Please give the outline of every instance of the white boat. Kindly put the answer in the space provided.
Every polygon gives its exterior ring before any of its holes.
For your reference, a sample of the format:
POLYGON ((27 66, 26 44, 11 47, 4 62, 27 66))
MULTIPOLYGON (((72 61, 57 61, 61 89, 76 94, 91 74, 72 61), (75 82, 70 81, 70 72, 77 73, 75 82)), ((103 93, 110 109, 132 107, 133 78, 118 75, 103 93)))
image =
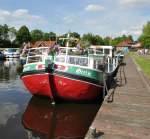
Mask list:
POLYGON ((20 54, 18 50, 19 49, 13 48, 8 48, 4 50, 4 54, 6 57, 7 58, 17 58, 21 55, 20 54))

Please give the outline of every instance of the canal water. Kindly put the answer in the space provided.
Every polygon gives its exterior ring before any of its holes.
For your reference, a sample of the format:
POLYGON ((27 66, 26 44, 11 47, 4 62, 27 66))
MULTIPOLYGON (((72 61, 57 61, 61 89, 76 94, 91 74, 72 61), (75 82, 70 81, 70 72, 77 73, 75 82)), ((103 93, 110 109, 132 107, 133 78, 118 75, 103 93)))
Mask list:
POLYGON ((19 75, 22 69, 20 65, 18 59, 11 59, 4 61, 0 61, 0 139, 53 139, 57 138, 62 139, 83 139, 101 104, 82 104, 66 103, 56 104, 55 106, 50 103, 49 99, 36 97, 31 96, 22 83, 19 75))

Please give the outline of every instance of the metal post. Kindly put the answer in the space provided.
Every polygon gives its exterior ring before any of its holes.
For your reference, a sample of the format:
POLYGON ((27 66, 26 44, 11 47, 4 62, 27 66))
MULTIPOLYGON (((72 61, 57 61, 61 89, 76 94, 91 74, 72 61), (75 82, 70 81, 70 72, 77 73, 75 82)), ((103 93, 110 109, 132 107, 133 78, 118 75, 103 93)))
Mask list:
POLYGON ((68 50, 69 46, 70 33, 68 33, 67 40, 68 40, 66 46, 66 52, 65 63, 67 63, 68 50))
POLYGON ((110 66, 109 68, 110 62, 110 58, 108 56, 108 61, 107 65, 108 69, 108 74, 110 71, 110 66))
POLYGON ((105 90, 106 86, 105 81, 105 72, 103 72, 103 100, 105 97, 105 90))
POLYGON ((115 69, 116 65, 116 58, 114 56, 113 61, 113 71, 115 69))

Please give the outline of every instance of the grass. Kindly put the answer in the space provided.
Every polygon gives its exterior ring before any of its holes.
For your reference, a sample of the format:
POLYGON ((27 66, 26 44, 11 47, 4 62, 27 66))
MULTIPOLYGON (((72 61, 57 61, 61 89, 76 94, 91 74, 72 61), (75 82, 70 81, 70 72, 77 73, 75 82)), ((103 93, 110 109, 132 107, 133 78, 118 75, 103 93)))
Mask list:
POLYGON ((150 55, 145 56, 141 55, 139 55, 135 52, 130 52, 129 54, 136 62, 143 71, 146 76, 150 79, 150 55))

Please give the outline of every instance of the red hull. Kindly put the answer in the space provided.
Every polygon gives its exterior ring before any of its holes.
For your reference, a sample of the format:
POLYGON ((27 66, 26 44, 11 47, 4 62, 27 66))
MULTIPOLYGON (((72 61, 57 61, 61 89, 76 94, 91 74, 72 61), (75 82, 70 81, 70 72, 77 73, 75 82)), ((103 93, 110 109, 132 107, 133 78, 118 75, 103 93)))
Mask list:
POLYGON ((48 73, 43 73, 41 74, 34 74, 22 76, 21 78, 23 81, 26 87, 32 95, 40 95, 45 96, 52 97, 52 94, 51 89, 49 83, 50 74, 48 73))
POLYGON ((103 88, 100 86, 87 82, 79 80, 73 79, 55 74, 53 75, 46 73, 44 74, 35 74, 23 76, 22 79, 25 85, 30 92, 34 95, 41 95, 50 97, 56 99, 54 98, 59 98, 65 100, 77 101, 88 100, 92 100, 98 98, 102 95, 103 88))
POLYGON ((97 98, 102 94, 102 90, 103 90, 101 86, 98 86, 94 84, 87 82, 79 80, 77 80, 62 76, 55 74, 54 75, 53 80, 55 92, 57 92, 59 97, 66 100, 73 100, 77 101, 84 100, 92 100, 97 98))

